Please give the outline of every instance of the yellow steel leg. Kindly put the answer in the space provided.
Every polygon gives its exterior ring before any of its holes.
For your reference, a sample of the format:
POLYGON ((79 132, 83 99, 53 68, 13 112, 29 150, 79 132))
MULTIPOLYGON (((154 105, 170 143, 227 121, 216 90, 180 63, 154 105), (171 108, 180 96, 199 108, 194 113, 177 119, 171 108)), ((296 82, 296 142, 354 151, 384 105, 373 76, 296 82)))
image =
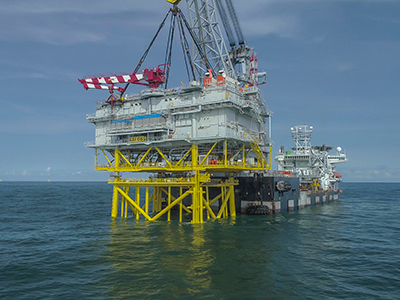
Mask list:
POLYGON ((198 201, 199 205, 200 223, 203 223, 203 198, 204 200, 203 195, 203 189, 201 186, 199 189, 199 197, 198 201))
POLYGON ((221 208, 222 216, 224 219, 225 215, 225 206, 224 204, 226 200, 225 187, 222 187, 221 189, 222 199, 222 203, 221 208))
POLYGON ((95 168, 94 167, 95 171, 97 167, 98 151, 98 148, 95 148, 95 160, 94 164, 95 168))
MULTIPOLYGON (((170 206, 171 202, 171 187, 168 187, 168 206, 170 206)), ((170 221, 171 217, 171 210, 168 210, 168 221, 170 221)))
MULTIPOLYGON (((125 198, 125 218, 127 218, 128 208, 129 203, 125 198)), ((125 190, 126 194, 130 195, 129 194, 129 186, 126 186, 125 190)))
MULTIPOLYGON (((180 221, 181 223, 183 218, 182 214, 183 204, 181 200, 180 205, 180 215, 179 213, 180 217, 180 221)), ((180 187, 180 194, 179 194, 181 197, 182 193, 182 187, 180 187)))
POLYGON ((194 224, 198 223, 200 222, 199 213, 200 209, 199 208, 199 199, 200 193, 199 182, 198 171, 196 171, 195 174, 194 184, 193 188, 192 199, 192 219, 191 223, 194 224))
POLYGON ((234 187, 232 184, 231 188, 230 205, 230 213, 231 217, 236 217, 236 213, 235 200, 234 187))
MULTIPOLYGON (((136 203, 139 207, 140 205, 140 188, 138 185, 136 188, 136 203)), ((140 215, 138 210, 136 210, 136 220, 139 220, 139 217, 140 215)))
MULTIPOLYGON (((210 188, 206 187, 206 202, 208 205, 209 207, 209 189, 210 188)), ((208 209, 207 211, 207 220, 211 219, 210 218, 210 214, 208 209)))
POLYGON ((146 187, 145 202, 145 211, 148 215, 149 205, 149 187, 146 187))
POLYGON ((121 203, 121 213, 120 211, 121 215, 121 220, 123 218, 124 210, 124 205, 126 200, 124 199, 126 198, 122 198, 121 203))
POLYGON ((227 205, 230 199, 229 196, 229 189, 228 187, 228 191, 227 195, 228 194, 225 200, 226 200, 225 211, 224 217, 227 218, 228 216, 228 205, 227 205))
POLYGON ((111 214, 112 218, 116 218, 118 214, 118 201, 119 195, 118 190, 116 185, 114 185, 113 191, 112 206, 112 210, 111 214))
POLYGON ((125 217, 124 215, 125 219, 127 218, 128 210, 128 201, 126 200, 124 200, 125 204, 125 217))

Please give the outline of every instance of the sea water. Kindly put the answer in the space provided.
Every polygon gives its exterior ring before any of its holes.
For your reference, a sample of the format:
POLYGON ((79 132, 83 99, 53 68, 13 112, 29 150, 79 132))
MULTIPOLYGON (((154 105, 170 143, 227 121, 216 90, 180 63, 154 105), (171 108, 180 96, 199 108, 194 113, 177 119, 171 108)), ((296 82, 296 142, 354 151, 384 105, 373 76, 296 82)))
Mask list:
POLYGON ((341 187, 344 191, 339 200, 296 212, 262 216, 239 215, 235 218, 214 220, 194 225, 175 221, 137 222, 135 218, 110 218, 112 187, 106 183, 68 182, 0 182, 0 299, 256 299, 400 299, 400 183, 343 183, 341 187))

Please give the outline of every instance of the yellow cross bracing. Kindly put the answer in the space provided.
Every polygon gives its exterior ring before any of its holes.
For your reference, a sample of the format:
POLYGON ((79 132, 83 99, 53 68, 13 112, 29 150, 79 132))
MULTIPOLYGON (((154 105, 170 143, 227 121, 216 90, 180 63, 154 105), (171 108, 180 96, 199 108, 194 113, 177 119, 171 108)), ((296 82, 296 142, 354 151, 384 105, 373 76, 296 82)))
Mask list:
POLYGON ((99 164, 97 159, 98 153, 96 148, 95 165, 95 170, 105 170, 119 174, 123 172, 139 172, 158 173, 158 177, 145 180, 121 179, 118 175, 109 183, 113 185, 112 217, 117 217, 119 211, 121 216, 127 218, 128 210, 132 211, 137 220, 141 218, 150 221, 155 221, 164 216, 171 221, 171 211, 178 211, 179 221, 183 221, 183 216, 188 215, 193 223, 202 223, 205 218, 236 217, 234 187, 239 182, 231 178, 224 180, 216 180, 211 178, 210 174, 215 172, 222 173, 235 173, 247 170, 262 171, 271 169, 270 164, 257 143, 240 144, 222 140, 208 144, 194 144, 184 148, 175 149, 156 147, 151 147, 146 150, 128 149, 117 149, 105 151, 101 149, 107 163, 99 164), (134 190, 134 195, 129 195, 131 191, 134 190))
POLYGON ((171 219, 171 212, 175 209, 178 213, 179 221, 182 222, 185 214, 191 217, 191 223, 203 223, 205 217, 208 219, 212 218, 216 219, 229 216, 236 217, 234 186, 238 184, 238 181, 231 178, 226 180, 211 180, 209 174, 198 174, 196 172, 195 176, 190 178, 157 178, 138 180, 124 180, 117 177, 109 183, 114 185, 113 199, 112 204, 112 217, 117 217, 120 210, 121 218, 127 218, 129 208, 137 219, 143 218, 149 221, 155 221, 164 216, 170 221, 171 219), (134 196, 129 195, 129 191, 132 186, 134 189, 134 196), (210 199, 211 189, 214 189, 214 197, 210 199), (173 189, 178 190, 177 196, 173 196, 173 189), (218 206, 213 205, 218 201, 220 201, 218 206))
POLYGON ((166 148, 151 147, 144 151, 130 149, 128 150, 117 149, 109 150, 107 154, 102 148, 101 150, 107 162, 106 164, 102 164, 98 163, 98 151, 96 148, 95 161, 95 170, 103 170, 111 172, 142 172, 155 173, 199 171, 212 172, 240 172, 246 170, 260 171, 271 170, 271 156, 267 159, 257 143, 252 143, 237 145, 230 147, 226 139, 214 143, 200 149, 198 145, 194 144, 185 149, 180 147, 180 154, 172 153, 174 149, 166 148))

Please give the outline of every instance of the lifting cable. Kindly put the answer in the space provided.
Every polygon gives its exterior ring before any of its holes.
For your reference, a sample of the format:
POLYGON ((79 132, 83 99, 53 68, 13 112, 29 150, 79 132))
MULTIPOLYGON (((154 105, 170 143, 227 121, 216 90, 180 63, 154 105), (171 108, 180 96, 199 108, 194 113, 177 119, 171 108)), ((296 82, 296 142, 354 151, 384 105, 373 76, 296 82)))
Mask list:
POLYGON ((165 89, 167 89, 168 81, 172 58, 172 51, 174 35, 175 29, 176 19, 174 14, 171 15, 171 20, 168 38, 167 43, 165 58, 164 63, 164 71, 166 75, 165 84, 165 89))
MULTIPOLYGON (((170 11, 169 10, 167 14, 165 17, 159 27, 155 35, 152 40, 147 49, 143 55, 133 73, 134 74, 136 74, 138 72, 142 65, 149 52, 149 51, 156 39, 161 30, 165 24, 165 22, 167 18, 170 13, 170 11)), ((130 83, 128 82, 125 86, 124 91, 120 93, 120 97, 121 99, 123 95, 128 87, 130 83)))
POLYGON ((172 10, 171 21, 168 38, 164 64, 166 69, 165 74, 166 72, 165 90, 168 87, 169 73, 172 60, 172 52, 175 27, 178 26, 179 36, 183 54, 186 70, 188 76, 189 82, 191 79, 191 74, 194 81, 196 78, 194 68, 192 60, 190 53, 190 48, 185 33, 185 27, 186 27, 194 41, 195 46, 196 45, 203 60, 205 62, 208 69, 212 69, 204 53, 199 46, 200 44, 197 39, 196 39, 181 10, 175 6, 172 10))
POLYGON ((226 0, 226 3, 231 19, 234 26, 236 35, 238 39, 240 47, 241 46, 245 44, 245 43, 243 35, 237 15, 235 9, 231 0, 226 0))
POLYGON ((236 44, 233 32, 228 19, 226 11, 221 1, 216 1, 217 8, 219 12, 221 19, 227 35, 230 45, 231 48, 235 48, 236 44))
MULTIPOLYGON (((193 65, 191 58, 189 49, 189 45, 186 38, 183 24, 186 27, 192 39, 194 44, 198 50, 201 57, 207 69, 211 71, 214 78, 216 75, 209 62, 206 55, 201 48, 201 44, 196 36, 193 31, 181 10, 179 8, 178 14, 172 14, 171 19, 171 23, 168 37, 167 46, 165 57, 165 65, 164 69, 166 76, 165 88, 167 88, 168 81, 171 61, 172 59, 172 53, 173 39, 175 28, 176 20, 175 16, 178 15, 178 26, 182 47, 184 54, 185 63, 189 79, 190 80, 189 70, 187 60, 188 58, 193 78, 195 80, 195 75, 193 65)), ((140 60, 133 73, 134 75, 138 72, 142 65, 161 30, 164 26, 167 19, 170 13, 175 11, 171 9, 168 12, 159 27, 155 35, 140 60)), ((119 94, 121 99, 130 84, 129 81, 125 86, 124 90, 119 94)))
POLYGON ((195 80, 195 74, 193 65, 189 49, 189 45, 185 35, 185 31, 183 25, 182 19, 179 14, 178 16, 179 24, 179 30, 181 42, 182 50, 184 54, 184 58, 187 74, 190 82, 191 80, 188 64, 190 65, 191 72, 193 77, 193 80, 195 80))
POLYGON ((206 56, 206 55, 201 48, 199 40, 198 40, 188 22, 185 17, 183 13, 181 11, 181 16, 187 29, 190 34, 193 41, 195 45, 198 50, 201 57, 206 66, 207 69, 211 69, 211 71, 214 77, 216 77, 216 73, 215 72, 212 68, 206 56))

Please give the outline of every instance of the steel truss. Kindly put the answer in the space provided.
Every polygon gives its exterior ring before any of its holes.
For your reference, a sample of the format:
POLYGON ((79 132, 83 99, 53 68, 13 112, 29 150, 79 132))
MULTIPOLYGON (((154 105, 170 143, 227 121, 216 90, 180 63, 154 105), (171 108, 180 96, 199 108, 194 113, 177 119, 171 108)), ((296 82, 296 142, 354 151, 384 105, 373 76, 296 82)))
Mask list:
POLYGON ((164 216, 170 221, 171 219, 171 212, 174 210, 178 211, 179 221, 182 222, 186 213, 191 219, 191 223, 203 223, 205 214, 208 220, 211 218, 216 219, 229 216, 236 217, 234 187, 239 182, 231 178, 226 180, 215 181, 210 179, 209 174, 200 174, 196 171, 194 176, 189 178, 153 178, 145 180, 124 180, 117 177, 109 183, 114 185, 112 208, 112 217, 117 217, 120 210, 121 218, 127 218, 129 208, 139 221, 141 217, 149 221, 155 221, 164 216), (219 192, 210 200, 211 189, 219 192), (132 187, 134 188, 134 197, 130 196, 129 192, 132 187))
POLYGON ((210 173, 236 173, 246 170, 263 171, 271 169, 271 164, 256 142, 240 144, 236 141, 221 140, 211 144, 193 144, 177 153, 170 148, 155 147, 139 150, 137 146, 133 149, 111 149, 107 151, 100 149, 108 163, 104 164, 98 164, 98 149, 96 149, 95 162, 95 169, 114 172, 115 176, 109 183, 113 185, 112 217, 117 217, 119 212, 122 217, 127 218, 128 210, 132 211, 138 221, 141 217, 149 221, 155 221, 166 214, 167 220, 171 220, 171 211, 179 210, 179 221, 183 221, 184 214, 188 214, 191 218, 191 223, 202 223, 206 214, 207 218, 236 217, 234 186, 239 183, 230 176, 226 179, 212 179, 210 173), (140 172, 157 173, 157 177, 144 180, 130 179, 122 179, 121 174, 125 172, 140 172), (134 189, 134 196, 129 194, 134 189))
MULTIPOLYGON (((215 0, 187 0, 190 24, 195 34, 201 45, 202 51, 211 65, 213 71, 217 74, 220 70, 224 70, 229 77, 236 78, 236 75, 232 64, 229 57, 229 53, 225 44, 222 33, 219 26, 216 9, 215 0)), ((205 65, 204 60, 201 56, 199 51, 196 47, 192 47, 194 53, 193 56, 193 62, 198 75, 197 79, 204 77, 204 73, 208 72, 207 68, 205 65)))

